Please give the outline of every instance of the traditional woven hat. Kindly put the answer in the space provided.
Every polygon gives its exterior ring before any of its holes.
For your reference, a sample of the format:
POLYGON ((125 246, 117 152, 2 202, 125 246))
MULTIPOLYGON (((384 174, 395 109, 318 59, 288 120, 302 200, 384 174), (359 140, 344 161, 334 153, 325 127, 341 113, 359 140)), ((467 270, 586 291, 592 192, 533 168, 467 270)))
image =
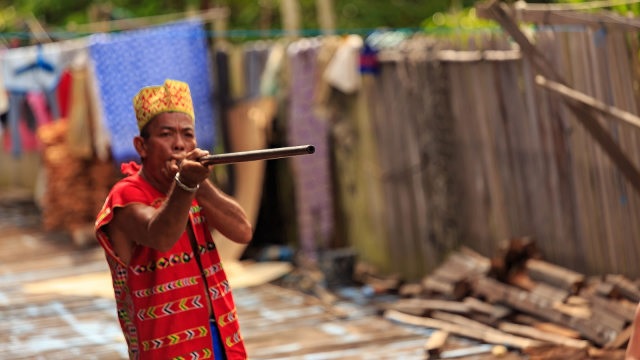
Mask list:
POLYGON ((189 87, 187 83, 175 80, 167 79, 163 85, 143 87, 134 97, 133 101, 138 127, 140 130, 155 116, 164 112, 180 112, 189 115, 194 122, 195 118, 192 100, 189 87))

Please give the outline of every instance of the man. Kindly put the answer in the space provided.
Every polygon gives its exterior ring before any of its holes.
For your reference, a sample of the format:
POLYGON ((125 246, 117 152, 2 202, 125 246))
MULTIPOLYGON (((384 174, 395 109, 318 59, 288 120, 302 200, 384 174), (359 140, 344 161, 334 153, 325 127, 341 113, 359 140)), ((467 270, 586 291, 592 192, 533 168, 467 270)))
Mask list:
POLYGON ((636 307, 632 330, 626 349, 625 360, 640 360, 640 303, 636 307))
POLYGON ((211 233, 212 227, 234 242, 245 244, 252 239, 252 227, 240 205, 213 185, 208 178, 212 169, 197 160, 209 153, 197 147, 194 125, 195 119, 189 87, 186 83, 167 79, 163 85, 142 88, 132 100, 140 133, 132 142, 141 159, 141 166, 133 162, 122 165, 123 174, 127 175, 112 188, 96 221, 96 235, 105 252, 112 277, 119 321, 128 344, 130 359, 194 359, 198 358, 243 359, 247 357, 239 329, 234 302, 211 233))

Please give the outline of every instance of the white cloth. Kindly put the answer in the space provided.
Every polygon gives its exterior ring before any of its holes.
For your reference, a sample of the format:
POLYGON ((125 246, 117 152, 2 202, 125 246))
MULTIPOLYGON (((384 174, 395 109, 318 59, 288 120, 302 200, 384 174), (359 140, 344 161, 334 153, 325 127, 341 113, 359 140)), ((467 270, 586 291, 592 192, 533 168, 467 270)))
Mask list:
POLYGON ((345 39, 341 46, 337 49, 335 54, 327 66, 323 74, 323 79, 332 86, 344 93, 349 94, 353 93, 359 89, 361 85, 361 76, 359 70, 359 57, 360 51, 363 45, 363 41, 361 37, 357 35, 348 35, 345 39))

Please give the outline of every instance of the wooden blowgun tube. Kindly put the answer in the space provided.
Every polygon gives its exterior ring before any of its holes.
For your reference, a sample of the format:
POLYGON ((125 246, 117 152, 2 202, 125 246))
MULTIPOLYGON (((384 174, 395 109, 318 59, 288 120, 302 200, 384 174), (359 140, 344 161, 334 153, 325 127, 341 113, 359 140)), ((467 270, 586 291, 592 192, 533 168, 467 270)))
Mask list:
POLYGON ((283 147, 259 150, 255 150, 220 154, 214 154, 205 156, 198 159, 203 165, 226 164, 241 162, 260 160, 269 160, 300 155, 313 154, 316 148, 312 145, 301 145, 297 146, 283 147))

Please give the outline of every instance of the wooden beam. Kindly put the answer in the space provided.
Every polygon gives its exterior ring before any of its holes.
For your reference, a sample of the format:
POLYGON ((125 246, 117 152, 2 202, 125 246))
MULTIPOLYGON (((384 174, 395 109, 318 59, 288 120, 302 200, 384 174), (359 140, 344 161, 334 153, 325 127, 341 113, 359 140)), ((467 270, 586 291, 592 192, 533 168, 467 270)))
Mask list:
POLYGON ((615 120, 640 128, 640 117, 634 114, 607 104, 582 92, 571 88, 558 82, 550 80, 541 75, 537 75, 535 78, 536 83, 542 87, 564 97, 570 101, 575 101, 585 105, 615 120))
MULTIPOLYGON (((512 6, 505 6, 505 10, 510 16, 518 18, 520 21, 542 25, 573 25, 582 27, 605 28, 612 30, 627 31, 637 31, 640 27, 640 19, 636 18, 628 17, 612 12, 601 11, 597 13, 589 13, 585 11, 596 9, 636 3, 640 2, 639 0, 628 0, 624 1, 598 1, 576 4, 528 4, 523 2, 519 2, 512 6)), ((478 17, 486 17, 488 14, 485 7, 479 6, 478 17)))

